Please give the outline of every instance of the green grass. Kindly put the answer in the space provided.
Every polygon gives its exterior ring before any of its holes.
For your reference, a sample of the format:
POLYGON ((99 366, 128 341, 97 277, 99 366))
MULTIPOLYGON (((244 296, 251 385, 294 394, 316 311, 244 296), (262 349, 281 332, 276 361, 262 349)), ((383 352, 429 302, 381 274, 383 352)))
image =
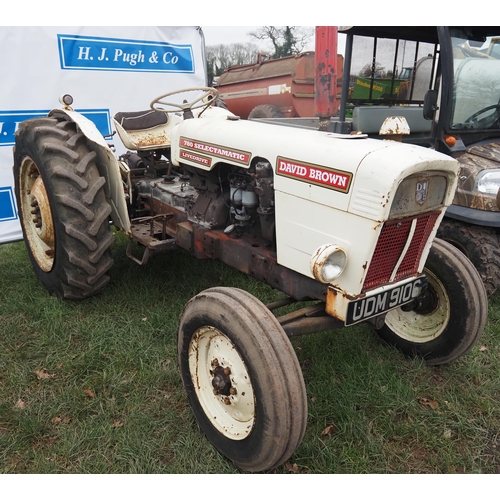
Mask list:
MULTIPOLYGON (((112 281, 100 295, 81 302, 63 302, 49 295, 35 277, 23 242, 0 246, 1 325, 0 348, 0 473, 240 473, 201 435, 185 397, 177 365, 176 325, 184 304, 197 293, 212 286, 233 286, 248 290, 265 303, 280 298, 281 294, 215 261, 199 261, 180 251, 153 259, 142 268, 125 257, 125 238, 118 237, 113 248, 115 264, 111 272, 112 281)), ((292 339, 303 370, 309 403, 309 416, 305 439, 289 461, 274 473, 500 473, 500 293, 490 300, 489 319, 482 339, 470 353, 448 366, 429 368, 418 360, 409 360, 378 340, 366 325, 292 339)))

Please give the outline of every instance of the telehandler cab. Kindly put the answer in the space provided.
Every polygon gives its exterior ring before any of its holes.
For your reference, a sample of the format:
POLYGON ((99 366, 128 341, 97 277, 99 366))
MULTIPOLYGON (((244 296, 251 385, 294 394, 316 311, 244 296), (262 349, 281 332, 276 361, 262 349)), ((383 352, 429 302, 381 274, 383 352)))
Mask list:
POLYGON ((392 115, 405 116, 410 127, 409 135, 403 136, 403 141, 432 148, 457 159, 461 166, 456 193, 438 230, 438 236, 461 250, 476 266, 484 282, 488 295, 492 295, 500 285, 500 27, 480 26, 378 27, 347 27, 342 30, 347 36, 339 122, 376 138, 384 119, 392 115), (384 92, 376 91, 384 83, 384 92))

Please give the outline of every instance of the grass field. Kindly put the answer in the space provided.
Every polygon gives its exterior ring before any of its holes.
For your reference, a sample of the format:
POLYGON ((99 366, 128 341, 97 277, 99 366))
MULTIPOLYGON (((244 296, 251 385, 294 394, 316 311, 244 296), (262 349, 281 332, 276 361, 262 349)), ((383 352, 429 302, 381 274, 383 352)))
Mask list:
MULTIPOLYGON (((125 257, 125 239, 118 237, 113 248, 115 264, 111 271, 112 281, 99 296, 80 302, 63 302, 49 295, 35 277, 23 242, 0 246, 0 324, 0 473, 225 473, 240 472, 214 449, 198 429, 184 393, 177 366, 176 341, 178 318, 185 303, 200 291, 213 286, 232 286, 249 290, 265 303, 280 298, 281 294, 215 261, 198 261, 180 251, 153 259, 146 267, 140 267, 125 257)), ((366 325, 292 339, 306 380, 309 414, 305 438, 288 463, 271 472, 281 474, 320 473, 484 473, 500 473, 500 293, 490 299, 488 323, 482 339, 470 353, 448 366, 429 368, 420 361, 406 359, 393 349, 381 343, 366 325)))

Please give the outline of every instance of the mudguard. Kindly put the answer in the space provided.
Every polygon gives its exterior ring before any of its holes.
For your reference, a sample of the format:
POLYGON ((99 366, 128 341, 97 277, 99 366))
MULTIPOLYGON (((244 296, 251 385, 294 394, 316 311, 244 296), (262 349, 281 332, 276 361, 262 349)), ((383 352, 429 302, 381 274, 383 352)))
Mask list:
POLYGON ((96 161, 99 172, 106 180, 106 194, 112 209, 111 216, 111 220, 116 227, 127 234, 131 235, 131 226, 127 207, 127 203, 123 186, 123 175, 128 178, 128 166, 118 160, 93 122, 79 113, 69 109, 61 109, 53 109, 48 115, 65 114, 70 121, 75 123, 88 140, 88 147, 97 154, 96 161))

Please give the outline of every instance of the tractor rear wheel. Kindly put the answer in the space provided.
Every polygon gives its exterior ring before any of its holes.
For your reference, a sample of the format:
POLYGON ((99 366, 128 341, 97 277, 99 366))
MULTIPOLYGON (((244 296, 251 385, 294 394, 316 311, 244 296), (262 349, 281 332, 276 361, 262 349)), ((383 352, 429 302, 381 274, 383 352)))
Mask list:
POLYGON ((301 443, 304 434, 307 420, 307 403, 305 387, 299 363, 288 338, 275 317, 261 302, 249 293, 239 289, 218 287, 200 293, 188 302, 180 318, 178 352, 181 375, 189 402, 200 427, 216 449, 243 470, 254 472, 269 470, 283 464, 301 443))
POLYGON ((105 179, 99 175, 95 160, 96 154, 88 149, 85 136, 77 130, 75 123, 48 117, 33 119, 22 123, 16 135, 16 143, 14 155, 14 175, 16 195, 22 229, 30 258, 37 276, 50 293, 62 298, 81 299, 93 295, 104 287, 109 280, 108 272, 113 263, 110 251, 113 236, 109 223, 111 208, 106 199, 104 189, 105 179))
POLYGON ((464 253, 474 265, 480 274, 486 289, 488 296, 492 296, 500 285, 500 237, 494 229, 488 227, 476 226, 452 219, 445 218, 441 223, 437 232, 438 237, 450 243, 464 253))
POLYGON ((435 239, 424 269, 429 282, 427 291, 422 295, 420 304, 414 309, 408 312, 399 307, 386 315, 384 326, 376 331, 383 340, 397 348, 406 355, 422 357, 428 365, 438 365, 448 363, 463 355, 472 348, 479 338, 486 324, 488 309, 487 295, 479 273, 465 255, 449 243, 439 239, 435 239))

